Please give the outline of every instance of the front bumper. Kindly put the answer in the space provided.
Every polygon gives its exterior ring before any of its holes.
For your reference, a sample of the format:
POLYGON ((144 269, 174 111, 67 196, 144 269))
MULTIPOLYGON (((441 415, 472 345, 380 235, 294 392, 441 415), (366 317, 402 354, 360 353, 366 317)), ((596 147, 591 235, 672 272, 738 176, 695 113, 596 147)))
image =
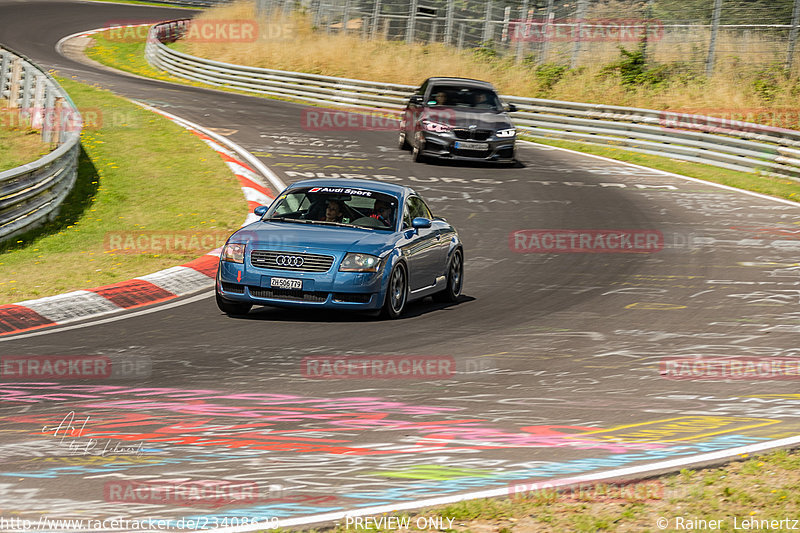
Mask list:
POLYGON ((500 162, 506 163, 515 162, 515 138, 501 138, 491 137, 486 140, 479 141, 457 138, 451 134, 440 134, 428 132, 419 132, 417 139, 420 153, 425 156, 454 160, 500 162), (457 143, 482 143, 488 147, 484 150, 465 150, 456 147, 457 143))
POLYGON ((343 272, 338 271, 338 260, 327 273, 288 271, 254 267, 249 264, 249 253, 245 264, 220 261, 216 284, 217 293, 226 300, 267 306, 288 307, 304 307, 357 310, 376 310, 382 308, 384 297, 384 268, 375 273, 343 272), (272 277, 302 280, 302 290, 279 289, 271 287, 272 277))

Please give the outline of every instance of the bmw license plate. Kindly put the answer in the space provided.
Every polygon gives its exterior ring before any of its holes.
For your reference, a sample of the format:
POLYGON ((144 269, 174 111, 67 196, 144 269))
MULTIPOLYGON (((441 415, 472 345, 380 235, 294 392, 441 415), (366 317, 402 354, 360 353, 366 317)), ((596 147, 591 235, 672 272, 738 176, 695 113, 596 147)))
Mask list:
POLYGON ((274 288, 282 289, 295 290, 302 290, 302 280, 297 279, 283 278, 272 277, 270 281, 270 286, 274 288))
POLYGON ((471 142, 455 141, 455 149, 468 150, 481 151, 485 151, 489 149, 489 144, 480 142, 471 142))

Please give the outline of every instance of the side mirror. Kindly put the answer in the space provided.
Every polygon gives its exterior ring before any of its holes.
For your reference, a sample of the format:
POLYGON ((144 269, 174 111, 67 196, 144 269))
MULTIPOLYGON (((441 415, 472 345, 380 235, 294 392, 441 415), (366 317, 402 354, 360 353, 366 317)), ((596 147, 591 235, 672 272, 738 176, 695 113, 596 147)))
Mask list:
POLYGON ((256 216, 263 217, 266 213, 268 209, 268 206, 260 205, 253 210, 253 212, 256 216))
POLYGON ((423 101, 423 99, 422 95, 416 95, 416 94, 411 96, 409 100, 409 104, 414 105, 422 105, 423 101))
POLYGON ((412 227, 415 229, 430 228, 432 224, 431 220, 423 217, 417 217, 412 220, 412 227))
POLYGON ((518 111, 518 109, 516 105, 512 103, 511 103, 507 105, 507 111, 510 112, 514 112, 518 111))

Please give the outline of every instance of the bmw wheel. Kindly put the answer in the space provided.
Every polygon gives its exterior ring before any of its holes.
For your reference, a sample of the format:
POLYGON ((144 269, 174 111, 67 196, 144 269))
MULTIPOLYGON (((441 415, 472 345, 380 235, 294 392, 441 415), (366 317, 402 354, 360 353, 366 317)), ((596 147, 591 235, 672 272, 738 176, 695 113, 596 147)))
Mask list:
POLYGON ((402 262, 395 266, 390 275, 384 302, 383 311, 384 317, 391 319, 396 319, 403 313, 407 300, 408 293, 407 288, 407 276, 405 267, 402 262))
POLYGON ((434 300, 438 302, 453 302, 457 301, 461 293, 463 284, 463 254, 461 249, 457 249, 453 254, 449 265, 447 279, 447 285, 444 290, 433 295, 434 300))
POLYGON ((411 146, 412 150, 412 160, 415 162, 420 163, 424 162, 426 158, 422 153, 420 147, 426 141, 419 135, 415 140, 416 142, 411 146))
POLYGON ((405 130, 403 129, 400 130, 398 143, 400 150, 401 150, 405 151, 410 149, 411 148, 407 140, 405 130))
POLYGON ((216 293, 216 302, 219 309, 224 313, 228 315, 244 315, 248 313, 252 307, 252 304, 235 302, 224 299, 219 293, 216 293))

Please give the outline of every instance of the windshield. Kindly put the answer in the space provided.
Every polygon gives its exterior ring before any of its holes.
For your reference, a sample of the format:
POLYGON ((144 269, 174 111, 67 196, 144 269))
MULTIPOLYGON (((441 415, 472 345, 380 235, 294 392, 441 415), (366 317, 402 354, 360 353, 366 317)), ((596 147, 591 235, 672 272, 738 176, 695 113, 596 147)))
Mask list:
POLYGON ((280 195, 261 220, 281 221, 338 226, 346 226, 376 229, 394 229, 398 202, 396 197, 377 192, 363 189, 332 187, 312 187, 308 188, 296 189, 280 195))
POLYGON ((497 111, 501 109, 500 101, 494 91, 481 88, 445 85, 438 85, 433 87, 428 98, 427 105, 433 107, 447 107, 480 109, 497 111))

